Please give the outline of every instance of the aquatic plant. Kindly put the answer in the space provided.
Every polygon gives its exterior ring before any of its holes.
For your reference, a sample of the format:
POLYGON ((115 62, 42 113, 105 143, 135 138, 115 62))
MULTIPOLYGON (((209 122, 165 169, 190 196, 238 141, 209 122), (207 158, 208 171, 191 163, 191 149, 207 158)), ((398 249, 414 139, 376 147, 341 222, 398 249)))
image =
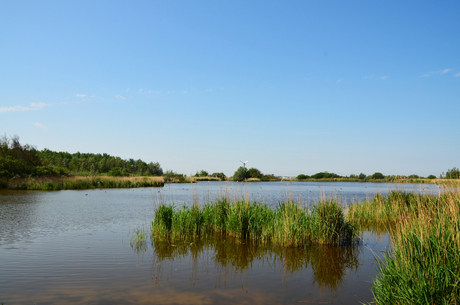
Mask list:
POLYGON ((392 192, 387 196, 377 195, 373 200, 350 206, 349 219, 355 223, 380 224, 386 224, 392 239, 393 248, 385 254, 383 260, 378 260, 380 273, 373 285, 373 293, 377 304, 460 304, 460 192, 446 188, 443 193, 435 196, 430 195, 399 192, 392 192))
POLYGON ((224 198, 213 203, 206 204, 201 207, 197 205, 185 206, 177 208, 172 205, 162 204, 156 207, 154 220, 152 224, 152 232, 157 238, 168 237, 181 240, 196 236, 219 233, 245 240, 254 243, 269 243, 289 247, 299 247, 311 244, 332 244, 339 245, 356 243, 356 228, 346 220, 342 207, 335 201, 323 201, 315 205, 310 209, 301 207, 293 202, 280 203, 277 209, 273 210, 266 205, 257 202, 239 201, 231 202, 224 198))

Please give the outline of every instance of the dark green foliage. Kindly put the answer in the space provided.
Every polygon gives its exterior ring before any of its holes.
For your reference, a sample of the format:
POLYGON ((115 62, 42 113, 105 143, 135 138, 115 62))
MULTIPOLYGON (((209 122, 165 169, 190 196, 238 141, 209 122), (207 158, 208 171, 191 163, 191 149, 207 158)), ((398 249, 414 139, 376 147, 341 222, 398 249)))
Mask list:
POLYGON ((366 178, 366 175, 364 173, 360 173, 358 176, 358 179, 362 179, 362 180, 366 178))
POLYGON ((430 175, 426 178, 431 179, 436 179, 436 176, 434 175, 430 175))
POLYGON ((248 170, 246 167, 242 166, 240 167, 239 167, 235 173, 234 172, 233 179, 235 181, 243 181, 249 178, 249 175, 248 170))
POLYGON ((310 176, 303 174, 299 174, 297 177, 298 181, 299 180, 309 179, 310 177, 310 176))
POLYGON ((249 178, 259 178, 259 179, 263 177, 263 175, 261 171, 255 168, 251 168, 248 170, 248 174, 249 178))
POLYGON ((326 171, 327 172, 323 172, 317 173, 311 176, 311 178, 318 179, 328 179, 337 178, 341 178, 341 176, 334 173, 330 173, 326 171))
POLYGON ((352 174, 349 176, 349 178, 354 179, 358 179, 358 175, 352 174))
POLYGON ((117 167, 113 167, 115 168, 110 169, 108 173, 107 172, 108 176, 123 176, 123 174, 121 168, 117 167))
POLYGON ((35 148, 35 147, 28 145, 21 145, 19 141, 19 137, 15 135, 10 139, 5 135, 0 138, 0 178, 7 179, 15 177, 24 177, 36 174, 36 167, 42 165, 42 162, 39 157, 35 148))
POLYGON ((66 152, 57 152, 46 149, 38 152, 38 153, 44 165, 63 167, 69 171, 77 175, 83 172, 88 172, 92 174, 101 173, 108 173, 114 168, 119 168, 111 172, 121 176, 132 175, 142 175, 159 176, 163 175, 163 170, 158 162, 150 162, 148 164, 141 160, 134 160, 132 159, 126 160, 106 154, 81 153, 79 152, 73 154, 66 152))
POLYGON ((413 175, 409 175, 408 178, 415 179, 417 179, 421 177, 415 174, 411 174, 413 175))
POLYGON ((202 171, 196 173, 194 176, 195 177, 208 177, 209 175, 210 174, 206 171, 204 170, 200 170, 202 171))
POLYGON ((382 173, 378 172, 376 172, 370 177, 373 179, 384 179, 385 177, 382 173))
POLYGON ((219 178, 219 179, 224 181, 226 179, 226 175, 224 173, 220 172, 221 173, 214 173, 210 176, 215 177, 219 178))
POLYGON ((446 179, 460 179, 460 169, 459 169, 455 167, 453 168, 448 170, 446 174, 446 179))
POLYGON ((213 203, 204 205, 200 208, 196 205, 189 207, 175 208, 170 205, 161 205, 156 208, 154 220, 152 224, 152 232, 157 236, 169 236, 176 239, 186 239, 197 236, 218 233, 234 236, 241 239, 245 239, 249 242, 271 243, 291 247, 299 247, 311 244, 351 244, 356 242, 356 228, 346 221, 343 210, 335 201, 322 202, 314 206, 311 210, 303 209, 293 202, 280 203, 278 209, 274 211, 266 205, 254 202, 250 203, 245 201, 233 202, 223 199, 213 203))

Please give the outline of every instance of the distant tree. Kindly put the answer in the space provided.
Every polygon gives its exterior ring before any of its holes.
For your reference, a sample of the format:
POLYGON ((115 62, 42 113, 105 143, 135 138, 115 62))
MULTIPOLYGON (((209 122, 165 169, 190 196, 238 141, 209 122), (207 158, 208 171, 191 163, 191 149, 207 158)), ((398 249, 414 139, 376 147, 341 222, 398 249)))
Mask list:
POLYGON ((417 175, 415 174, 411 174, 413 175, 409 175, 408 178, 415 179, 421 178, 417 175))
POLYGON ((220 179, 220 180, 224 180, 226 179, 226 175, 223 173, 222 172, 218 173, 216 173, 218 172, 214 173, 210 176, 215 177, 216 177, 220 179))
POLYGON ((431 179, 436 179, 436 176, 434 175, 430 175, 426 178, 431 179))
POLYGON ((323 172, 317 173, 311 176, 311 178, 318 179, 325 179, 338 178, 342 177, 339 175, 334 173, 330 173, 326 171, 327 172, 323 172))
POLYGON ((248 174, 250 178, 262 178, 263 174, 261 171, 255 168, 251 168, 248 170, 248 174))
POLYGON ((152 163, 154 162, 150 162, 148 165, 148 173, 153 176, 161 176, 163 175, 163 171, 159 163, 158 162, 152 163))
POLYGON ((112 176, 122 176, 123 174, 122 175, 122 171, 119 167, 115 167, 111 169, 110 170, 107 174, 107 175, 112 176))
POLYGON ((373 179, 384 179, 385 177, 382 173, 378 172, 376 172, 370 177, 373 179))
POLYGON ((358 175, 352 174, 348 177, 352 179, 356 179, 359 177, 357 176, 358 175))
POLYGON ((302 180, 309 179, 310 177, 310 176, 303 174, 299 174, 297 177, 298 180, 302 180))
POLYGON ((248 168, 241 166, 235 172, 233 176, 233 180, 236 181, 242 181, 248 178, 249 178, 248 168))
POLYGON ((459 179, 460 177, 460 170, 458 168, 454 167, 455 168, 449 169, 446 173, 445 178, 448 179, 459 179))
POLYGON ((366 175, 364 173, 360 173, 358 176, 358 178, 362 180, 366 178, 366 175))

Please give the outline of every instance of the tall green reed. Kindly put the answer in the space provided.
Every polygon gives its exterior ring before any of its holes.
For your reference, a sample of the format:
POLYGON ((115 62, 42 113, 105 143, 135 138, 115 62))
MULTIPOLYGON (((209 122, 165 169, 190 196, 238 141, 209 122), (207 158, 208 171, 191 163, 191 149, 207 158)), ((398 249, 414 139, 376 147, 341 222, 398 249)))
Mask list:
POLYGON ((155 209, 155 218, 152 224, 152 233, 160 238, 165 236, 182 239, 209 234, 221 233, 254 243, 270 243, 290 247, 299 247, 311 244, 351 244, 357 241, 356 231, 353 225, 346 221, 343 209, 336 201, 322 201, 311 208, 301 208, 295 202, 280 203, 277 209, 273 210, 266 205, 257 202, 241 201, 231 202, 224 198, 212 203, 206 204, 201 207, 195 204, 190 207, 186 206, 177 208, 171 205, 161 204, 155 209))

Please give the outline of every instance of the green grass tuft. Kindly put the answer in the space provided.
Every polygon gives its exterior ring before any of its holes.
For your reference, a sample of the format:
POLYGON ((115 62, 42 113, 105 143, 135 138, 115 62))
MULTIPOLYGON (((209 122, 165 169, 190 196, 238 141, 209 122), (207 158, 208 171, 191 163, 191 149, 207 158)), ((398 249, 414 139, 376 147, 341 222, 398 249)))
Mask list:
POLYGON ((159 238, 167 236, 176 239, 183 239, 217 233, 228 235, 254 243, 269 243, 289 247, 299 247, 312 244, 325 244, 340 245, 351 244, 357 241, 356 229, 352 224, 346 221, 342 207, 336 201, 326 201, 313 205, 312 209, 303 209, 293 202, 279 204, 278 209, 274 210, 263 204, 244 201, 230 202, 226 199, 222 199, 216 202, 199 207, 196 205, 177 208, 171 205, 163 204, 156 208, 154 221, 152 223, 152 233, 159 238))

